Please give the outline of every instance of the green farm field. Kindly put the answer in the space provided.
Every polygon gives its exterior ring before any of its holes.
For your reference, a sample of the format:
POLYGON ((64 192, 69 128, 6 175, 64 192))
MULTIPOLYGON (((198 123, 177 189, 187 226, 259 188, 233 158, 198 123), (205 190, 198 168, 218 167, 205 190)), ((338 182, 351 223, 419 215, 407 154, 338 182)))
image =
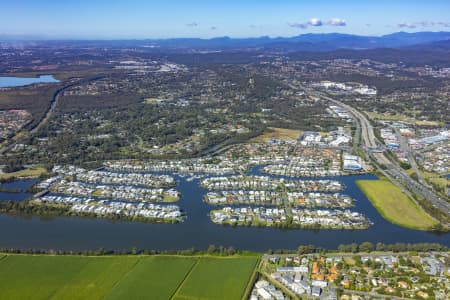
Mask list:
POLYGON ((222 258, 218 257, 146 256, 108 256, 96 257, 76 256, 24 255, 8 255, 4 256, 0 254, 0 299, 242 299, 255 268, 258 257, 232 257, 222 258))
POLYGON ((256 257, 242 257, 238 259, 223 258, 219 259, 201 258, 182 284, 174 296, 174 299, 180 300, 183 299, 242 299, 245 291, 257 262, 256 257))
POLYGON ((147 297, 151 295, 151 299, 170 299, 178 287, 182 282, 193 266, 197 263, 197 259, 190 258, 170 257, 151 257, 143 259, 110 291, 105 299, 148 299, 147 297))

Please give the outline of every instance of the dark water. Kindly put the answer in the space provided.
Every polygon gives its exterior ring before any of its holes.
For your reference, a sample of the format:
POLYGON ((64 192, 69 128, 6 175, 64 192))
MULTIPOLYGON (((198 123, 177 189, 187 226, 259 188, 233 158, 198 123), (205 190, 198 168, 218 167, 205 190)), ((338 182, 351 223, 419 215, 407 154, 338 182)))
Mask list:
MULTIPOLYGON (((342 181, 346 187, 344 193, 348 194, 356 199, 356 205, 353 210, 365 213, 375 224, 367 230, 325 230, 315 231, 298 229, 286 230, 267 228, 237 227, 226 227, 214 224, 210 221, 208 213, 212 207, 204 203, 202 199, 206 191, 199 186, 199 180, 188 181, 175 175, 179 183, 177 189, 183 194, 178 204, 187 213, 188 219, 182 224, 147 224, 135 222, 113 222, 103 219, 90 219, 61 217, 48 220, 44 220, 38 217, 26 218, 4 215, 0 215, 0 247, 11 247, 77 250, 102 248, 119 250, 124 249, 130 249, 135 246, 141 249, 184 249, 192 247, 199 249, 206 249, 210 244, 230 246, 240 249, 259 251, 265 251, 269 249, 293 249, 303 244, 311 244, 335 249, 339 244, 365 241, 389 243, 402 242, 408 243, 423 242, 435 242, 450 246, 450 234, 438 234, 408 229, 394 225, 383 219, 356 185, 355 180, 360 179, 376 179, 375 175, 364 175, 340 177, 334 179, 342 181)), ((258 168, 251 172, 258 175, 258 168)))
POLYGON ((0 77, 0 88, 5 87, 13 87, 24 86, 36 83, 55 83, 60 81, 56 79, 51 75, 42 75, 38 77, 0 77))
POLYGON ((38 181, 38 179, 24 179, 26 180, 22 180, 6 183, 0 184, 0 189, 5 190, 7 191, 1 192, 0 193, 0 201, 3 200, 22 201, 32 196, 32 194, 26 192, 28 188, 38 181), (15 192, 7 192, 8 190, 13 191, 15 192))

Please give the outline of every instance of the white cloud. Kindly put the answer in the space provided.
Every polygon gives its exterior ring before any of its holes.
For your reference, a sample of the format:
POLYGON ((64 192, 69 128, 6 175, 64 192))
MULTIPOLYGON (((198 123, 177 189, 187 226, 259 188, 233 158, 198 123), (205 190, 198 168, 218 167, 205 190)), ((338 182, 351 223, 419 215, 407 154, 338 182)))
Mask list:
POLYGON ((346 26, 346 21, 344 19, 336 18, 332 18, 328 23, 329 25, 336 26, 346 26))
POLYGON ((308 26, 312 26, 317 27, 326 25, 333 26, 346 26, 346 22, 344 19, 338 18, 333 18, 324 24, 321 20, 322 19, 316 18, 312 18, 305 22, 292 22, 288 23, 288 26, 295 28, 304 29, 308 28, 308 26))
POLYGON ((323 24, 321 20, 317 18, 313 18, 309 20, 308 23, 309 25, 314 26, 322 26, 323 24))

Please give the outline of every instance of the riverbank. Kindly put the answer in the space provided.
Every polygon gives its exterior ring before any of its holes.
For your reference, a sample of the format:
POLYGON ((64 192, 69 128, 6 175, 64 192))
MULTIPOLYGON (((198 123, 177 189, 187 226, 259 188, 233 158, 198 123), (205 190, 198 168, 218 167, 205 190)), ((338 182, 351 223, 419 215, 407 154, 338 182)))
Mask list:
POLYGON ((384 218, 392 223, 408 228, 422 230, 430 230, 440 223, 430 216, 420 207, 410 199, 396 186, 386 179, 383 179, 377 180, 357 180, 356 183, 373 205, 384 218))

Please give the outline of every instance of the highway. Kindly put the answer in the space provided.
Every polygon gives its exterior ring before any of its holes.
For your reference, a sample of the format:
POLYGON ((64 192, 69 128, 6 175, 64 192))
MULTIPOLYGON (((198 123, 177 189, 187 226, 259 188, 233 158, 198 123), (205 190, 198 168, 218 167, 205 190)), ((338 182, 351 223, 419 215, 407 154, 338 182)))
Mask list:
MULTIPOLYGON (((392 182, 400 187, 404 191, 411 197, 412 197, 411 191, 427 201, 430 201, 433 206, 450 215, 450 203, 442 199, 429 188, 427 184, 423 184, 412 179, 397 163, 392 161, 383 154, 385 153, 371 153, 370 156, 377 162, 379 171, 389 178, 392 182), (379 165, 384 165, 386 169, 385 170, 379 165)), ((363 114, 353 107, 327 96, 322 93, 316 92, 317 96, 318 96, 344 108, 355 118, 356 122, 360 124, 362 143, 363 148, 369 149, 378 147, 381 143, 377 139, 374 133, 374 129, 369 120, 363 114)))

